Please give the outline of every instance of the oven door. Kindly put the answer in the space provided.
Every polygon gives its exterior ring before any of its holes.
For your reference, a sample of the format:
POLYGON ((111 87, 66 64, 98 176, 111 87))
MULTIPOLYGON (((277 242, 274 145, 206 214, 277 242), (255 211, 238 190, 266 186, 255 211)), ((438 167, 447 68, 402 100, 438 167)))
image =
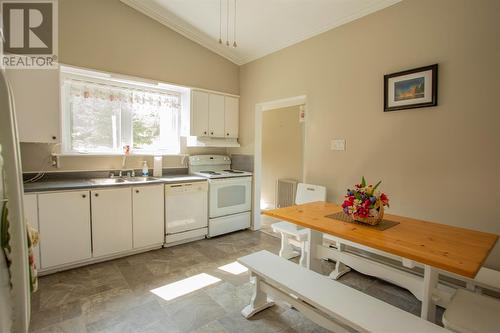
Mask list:
POLYGON ((252 177, 233 177, 235 178, 212 179, 209 180, 209 189, 210 193, 209 198, 209 217, 212 218, 249 211, 251 210, 251 187, 252 177))

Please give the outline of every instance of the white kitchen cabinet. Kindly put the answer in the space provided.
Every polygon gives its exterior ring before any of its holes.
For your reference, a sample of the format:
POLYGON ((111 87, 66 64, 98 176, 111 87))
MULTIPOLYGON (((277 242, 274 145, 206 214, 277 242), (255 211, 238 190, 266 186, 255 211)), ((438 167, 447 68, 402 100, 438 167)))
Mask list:
POLYGON ((161 185, 138 186, 132 188, 133 214, 133 248, 139 248, 164 243, 164 184, 161 185))
POLYGON ((229 96, 224 96, 225 102, 224 122, 225 126, 225 138, 238 138, 239 120, 239 102, 238 98, 233 97, 229 96))
POLYGON ((24 70, 12 69, 14 70, 7 70, 7 77, 11 85, 15 102, 15 110, 20 142, 34 142, 51 143, 60 142, 60 104, 59 93, 60 89, 59 82, 59 70, 22 69, 24 70))
POLYGON ((208 128, 209 124, 209 94, 206 92, 192 90, 191 101, 191 129, 190 134, 193 136, 208 136, 209 130, 208 128))
MULTIPOLYGON (((38 203, 36 194, 25 194, 23 202, 24 202, 24 216, 28 225, 39 232, 38 211, 38 203)), ((33 247, 33 253, 36 265, 37 268, 41 268, 40 253, 39 243, 38 245, 33 247)))
POLYGON ((109 255, 132 249, 132 202, 131 187, 125 187, 127 188, 97 189, 91 191, 92 221, 92 235, 93 257, 99 257, 109 255))
POLYGON ((239 117, 239 99, 236 97, 196 90, 192 90, 191 95, 190 130, 188 135, 200 137, 229 138, 233 139, 238 137, 239 117))
POLYGON ((224 128, 224 113, 225 103, 224 96, 215 94, 209 94, 209 135, 212 137, 225 137, 224 128))
POLYGON ((41 260, 41 268, 46 269, 52 267, 71 263, 91 258, 91 235, 89 191, 72 191, 68 192, 38 194, 38 202, 41 260))

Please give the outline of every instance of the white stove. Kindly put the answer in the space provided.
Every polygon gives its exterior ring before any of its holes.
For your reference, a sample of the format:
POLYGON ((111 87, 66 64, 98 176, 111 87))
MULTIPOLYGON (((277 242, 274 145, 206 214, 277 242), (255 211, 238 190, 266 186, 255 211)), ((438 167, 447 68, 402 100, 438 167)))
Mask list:
POLYGON ((236 170, 231 169, 231 161, 230 157, 222 155, 196 155, 189 157, 189 173, 207 178, 209 183, 209 225, 208 236, 211 237, 250 227, 251 215, 251 201, 252 173, 244 171, 236 170))
POLYGON ((215 171, 207 170, 203 170, 196 172, 192 172, 192 174, 208 178, 209 179, 225 178, 238 177, 252 176, 252 173, 244 171, 230 169, 227 169, 223 170, 219 170, 215 171))
POLYGON ((200 176, 210 179, 225 178, 236 177, 246 177, 253 176, 251 172, 236 170, 231 169, 231 161, 230 157, 221 155, 195 155, 189 157, 189 173, 200 176))

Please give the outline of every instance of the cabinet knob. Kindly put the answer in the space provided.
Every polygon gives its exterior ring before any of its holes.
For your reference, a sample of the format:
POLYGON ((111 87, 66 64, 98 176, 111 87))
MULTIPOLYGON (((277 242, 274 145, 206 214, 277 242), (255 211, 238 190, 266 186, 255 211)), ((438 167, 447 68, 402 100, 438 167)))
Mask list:
POLYGON ((139 193, 139 189, 138 191, 136 188, 135 193, 139 193))
POLYGON ((212 131, 211 134, 212 135, 215 133, 212 131))
POLYGON ((58 138, 56 136, 52 136, 52 140, 56 140, 58 138))
POLYGON ((82 194, 82 198, 86 198, 86 194, 82 194))
POLYGON ((203 132, 206 136, 207 132, 206 131, 203 132))
POLYGON ((228 136, 231 134, 227 133, 225 134, 228 136))
POLYGON ((100 195, 97 193, 95 193, 95 197, 98 197, 100 195))

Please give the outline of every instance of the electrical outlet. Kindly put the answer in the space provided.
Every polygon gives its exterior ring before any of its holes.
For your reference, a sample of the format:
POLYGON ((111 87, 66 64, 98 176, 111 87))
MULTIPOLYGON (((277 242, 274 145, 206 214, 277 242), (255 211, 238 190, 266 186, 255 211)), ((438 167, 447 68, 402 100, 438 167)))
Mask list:
POLYGON ((330 149, 336 151, 345 151, 346 149, 346 140, 344 139, 333 139, 331 142, 330 149))

